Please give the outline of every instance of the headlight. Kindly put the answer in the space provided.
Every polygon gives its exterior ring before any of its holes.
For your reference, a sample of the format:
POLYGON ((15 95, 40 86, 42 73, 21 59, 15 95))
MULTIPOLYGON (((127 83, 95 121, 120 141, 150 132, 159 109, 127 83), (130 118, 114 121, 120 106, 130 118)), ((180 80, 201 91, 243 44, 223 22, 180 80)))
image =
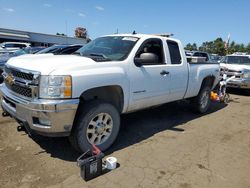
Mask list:
POLYGON ((42 98, 59 98, 57 99, 64 98, 71 98, 72 94, 72 80, 71 76, 42 76, 40 77, 39 92, 39 97, 42 98))
POLYGON ((243 73, 243 78, 250 78, 250 72, 246 72, 248 73, 243 73))

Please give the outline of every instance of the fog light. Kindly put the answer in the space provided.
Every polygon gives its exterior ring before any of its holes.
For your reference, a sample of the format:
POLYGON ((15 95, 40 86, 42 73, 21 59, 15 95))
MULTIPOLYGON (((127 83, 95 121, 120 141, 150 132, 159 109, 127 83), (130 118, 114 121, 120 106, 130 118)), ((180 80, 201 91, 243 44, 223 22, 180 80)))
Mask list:
POLYGON ((39 118, 39 124, 46 126, 51 126, 51 121, 46 119, 39 118))

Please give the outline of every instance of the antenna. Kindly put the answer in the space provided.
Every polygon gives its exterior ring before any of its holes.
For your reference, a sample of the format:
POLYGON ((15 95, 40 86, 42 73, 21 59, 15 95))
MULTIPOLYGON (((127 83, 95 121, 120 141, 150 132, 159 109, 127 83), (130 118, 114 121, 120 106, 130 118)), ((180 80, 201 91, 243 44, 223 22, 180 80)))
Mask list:
POLYGON ((133 34, 137 34, 135 30, 134 30, 132 34, 135 35, 133 34))
POLYGON ((115 33, 113 34, 118 34, 118 28, 117 28, 115 33))

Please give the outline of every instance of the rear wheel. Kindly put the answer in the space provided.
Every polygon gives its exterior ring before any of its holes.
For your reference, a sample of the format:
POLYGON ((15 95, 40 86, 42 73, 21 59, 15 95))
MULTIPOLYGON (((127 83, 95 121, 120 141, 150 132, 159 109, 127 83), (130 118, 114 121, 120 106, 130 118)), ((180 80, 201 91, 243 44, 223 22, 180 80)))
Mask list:
POLYGON ((245 89, 245 94, 248 96, 250 96, 250 89, 245 89))
POLYGON ((191 100, 191 105, 194 112, 199 113, 205 113, 208 109, 210 105, 211 101, 210 97, 211 89, 209 86, 205 86, 203 87, 202 87, 199 93, 196 97, 191 100))
POLYGON ((120 124, 120 115, 117 110, 112 104, 106 103, 102 101, 96 100, 97 101, 92 101, 80 107, 77 119, 69 139, 73 147, 79 151, 84 152, 91 148, 92 143, 93 144, 103 151, 109 148, 113 143, 117 137, 119 132, 120 124))

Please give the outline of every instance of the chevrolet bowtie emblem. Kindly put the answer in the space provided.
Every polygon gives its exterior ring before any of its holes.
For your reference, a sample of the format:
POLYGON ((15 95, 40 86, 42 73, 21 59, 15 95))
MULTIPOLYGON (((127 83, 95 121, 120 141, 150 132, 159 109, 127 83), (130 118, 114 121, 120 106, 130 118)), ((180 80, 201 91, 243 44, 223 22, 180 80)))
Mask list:
POLYGON ((13 85, 15 83, 15 79, 13 75, 11 74, 7 75, 7 77, 5 79, 5 80, 9 85, 13 85))

